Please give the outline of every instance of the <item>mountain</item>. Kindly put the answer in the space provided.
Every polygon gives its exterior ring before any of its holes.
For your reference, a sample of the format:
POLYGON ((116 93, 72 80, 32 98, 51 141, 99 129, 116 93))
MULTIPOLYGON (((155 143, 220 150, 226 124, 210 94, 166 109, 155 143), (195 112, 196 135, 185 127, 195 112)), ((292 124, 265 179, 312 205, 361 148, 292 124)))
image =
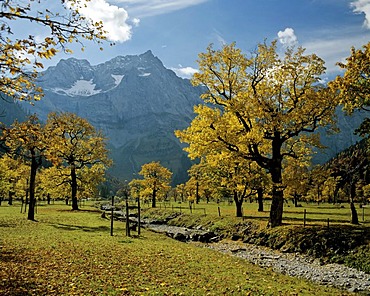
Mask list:
POLYGON ((338 133, 327 132, 324 128, 319 128, 318 132, 320 135, 321 143, 327 148, 320 150, 316 150, 316 153, 313 158, 313 164, 323 164, 335 156, 342 151, 354 145, 359 142, 362 138, 355 134, 355 129, 357 129, 368 114, 366 111, 358 111, 354 112, 351 116, 345 115, 340 106, 336 111, 338 133))
POLYGON ((16 118, 20 122, 26 120, 28 114, 26 112, 22 107, 19 102, 14 102, 14 100, 5 95, 0 95, 0 122, 8 126, 12 124, 16 118))
POLYGON ((45 96, 41 101, 35 102, 34 106, 23 105, 29 112, 38 114, 41 120, 46 120, 48 113, 52 111, 72 112, 86 119, 105 134, 114 164, 110 171, 112 175, 124 179, 131 180, 140 169, 142 164, 153 161, 160 161, 162 165, 170 169, 174 174, 174 183, 184 182, 186 178, 186 171, 190 166, 190 162, 183 151, 180 143, 174 135, 174 130, 186 128, 194 116, 192 107, 200 102, 201 89, 193 87, 189 80, 180 78, 172 71, 164 67, 162 63, 150 50, 140 55, 119 56, 102 64, 92 66, 87 60, 78 60, 73 58, 62 60, 55 66, 48 68, 45 72, 41 73, 38 85, 44 89, 45 96))
MULTIPOLYGON (((44 89, 45 98, 31 106, 28 102, 21 105, 30 113, 37 113, 42 120, 46 120, 48 113, 52 111, 65 111, 72 112, 87 119, 108 138, 108 144, 114 164, 110 171, 112 175, 122 179, 130 180, 135 177, 143 164, 153 161, 160 161, 162 165, 168 168, 174 173, 173 184, 183 183, 187 178, 187 170, 191 165, 179 141, 174 135, 174 130, 186 128, 194 117, 193 106, 202 102, 199 98, 204 89, 193 87, 189 80, 180 78, 172 71, 164 67, 162 63, 150 50, 140 55, 120 56, 101 64, 92 65, 86 60, 80 60, 72 58, 60 61, 56 66, 50 67, 40 75, 38 85, 44 89)), ((327 149, 318 151, 313 160, 314 163, 324 163, 339 152, 356 143, 360 138, 352 134, 367 114, 357 113, 350 117, 344 115, 342 111, 338 109, 338 126, 341 132, 337 134, 328 135, 323 128, 319 130, 322 141, 327 149)))

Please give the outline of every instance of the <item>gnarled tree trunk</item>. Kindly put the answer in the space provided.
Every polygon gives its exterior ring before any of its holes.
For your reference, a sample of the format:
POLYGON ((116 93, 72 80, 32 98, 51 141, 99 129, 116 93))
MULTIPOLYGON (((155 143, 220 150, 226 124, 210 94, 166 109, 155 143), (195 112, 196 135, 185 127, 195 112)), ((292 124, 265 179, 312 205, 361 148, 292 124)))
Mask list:
POLYGON ((76 170, 74 165, 72 165, 71 168, 71 185, 72 197, 72 210, 79 210, 77 198, 77 179, 76 170))

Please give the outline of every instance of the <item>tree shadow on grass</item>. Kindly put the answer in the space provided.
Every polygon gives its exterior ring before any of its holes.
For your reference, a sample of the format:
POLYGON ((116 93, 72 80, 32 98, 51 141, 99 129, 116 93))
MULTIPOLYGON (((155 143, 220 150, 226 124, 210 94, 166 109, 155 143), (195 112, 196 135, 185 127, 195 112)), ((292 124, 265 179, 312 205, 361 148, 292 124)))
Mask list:
POLYGON ((94 227, 88 226, 83 226, 67 224, 58 223, 56 224, 51 224, 51 226, 56 227, 54 228, 71 231, 77 231, 75 230, 81 231, 81 230, 85 232, 108 232, 110 231, 110 227, 106 226, 98 226, 94 227))
POLYGON ((59 209, 55 211, 59 212, 63 212, 78 213, 84 212, 93 213, 97 213, 101 214, 101 210, 97 209, 86 209, 72 210, 71 208, 67 208, 65 209, 59 209))
POLYGON ((269 217, 267 216, 263 217, 249 216, 245 215, 241 218, 243 218, 243 220, 255 220, 264 221, 268 221, 269 219, 269 217))
MULTIPOLYGON (((314 212, 306 211, 307 215, 327 216, 342 216, 347 217, 351 215, 350 211, 349 211, 345 213, 339 213, 321 212, 314 212)), ((290 214, 299 215, 303 215, 304 213, 303 211, 301 212, 294 211, 284 210, 284 214, 290 214)))
POLYGON ((12 278, 4 279, 0 283, 0 295, 18 296, 37 295, 52 295, 46 286, 41 285, 36 282, 36 278, 34 279, 27 278, 26 280, 20 275, 16 275, 18 276, 12 278))
POLYGON ((21 250, 8 249, 10 250, 0 250, 0 278, 2 279, 0 282, 0 295, 18 295, 16 296, 25 295, 52 295, 52 294, 48 287, 37 282, 38 281, 37 276, 34 271, 30 267, 26 259, 27 255, 21 250))

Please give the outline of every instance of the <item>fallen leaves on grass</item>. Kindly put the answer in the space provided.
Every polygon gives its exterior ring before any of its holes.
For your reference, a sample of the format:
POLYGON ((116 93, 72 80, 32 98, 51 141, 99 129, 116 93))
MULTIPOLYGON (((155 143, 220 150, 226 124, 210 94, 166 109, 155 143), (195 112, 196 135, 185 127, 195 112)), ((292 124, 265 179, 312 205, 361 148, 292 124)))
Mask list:
POLYGON ((88 212, 73 213, 69 211, 58 211, 58 207, 46 207, 38 214, 39 222, 24 222, 25 217, 10 208, 0 208, 0 247, 0 295, 210 295, 277 295, 286 295, 300 290, 300 295, 310 295, 314 293, 322 295, 338 295, 338 290, 321 287, 256 267, 242 260, 207 249, 199 248, 172 240, 161 235, 143 231, 142 237, 132 238, 125 238, 123 224, 116 223, 115 236, 111 237, 105 227, 108 222, 99 218, 98 213, 88 212), (2 220, 9 223, 1 223, 2 220))

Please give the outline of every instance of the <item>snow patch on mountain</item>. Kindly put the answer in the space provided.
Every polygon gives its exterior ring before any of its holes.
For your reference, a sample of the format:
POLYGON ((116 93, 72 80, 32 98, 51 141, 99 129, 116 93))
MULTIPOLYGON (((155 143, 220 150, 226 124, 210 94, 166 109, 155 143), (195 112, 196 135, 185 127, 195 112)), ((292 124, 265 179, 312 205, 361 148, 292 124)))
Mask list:
POLYGON ((115 85, 118 86, 121 82, 124 76, 125 75, 117 75, 111 74, 112 77, 115 81, 115 85))
POLYGON ((139 75, 141 77, 146 77, 151 75, 151 73, 144 73, 139 75))
POLYGON ((54 88, 53 91, 59 93, 63 93, 71 97, 78 96, 89 96, 101 93, 101 89, 95 89, 96 84, 94 84, 92 79, 90 80, 78 80, 73 84, 71 88, 67 89, 58 88, 54 88))

